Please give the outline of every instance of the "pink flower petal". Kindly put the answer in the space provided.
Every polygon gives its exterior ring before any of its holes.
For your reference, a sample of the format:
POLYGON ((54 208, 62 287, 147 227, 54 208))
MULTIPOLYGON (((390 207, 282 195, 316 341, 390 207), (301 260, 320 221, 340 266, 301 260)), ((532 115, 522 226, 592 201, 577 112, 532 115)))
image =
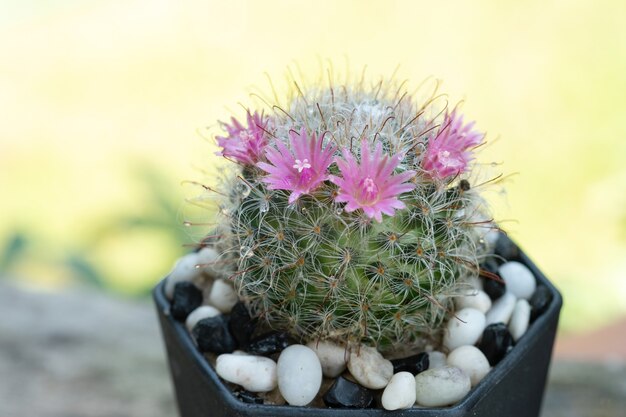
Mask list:
POLYGON ((276 140, 276 148, 268 147, 264 153, 269 163, 259 162, 256 166, 269 174, 262 179, 270 189, 279 189, 291 191, 288 203, 293 204, 301 195, 310 193, 323 184, 329 178, 327 170, 332 162, 336 148, 330 144, 323 148, 323 140, 314 133, 309 136, 304 128, 298 133, 290 131, 289 138, 291 150, 280 140, 276 140))
POLYGON ((244 127, 236 118, 231 118, 231 125, 225 123, 221 124, 228 134, 227 136, 216 136, 217 144, 223 149, 216 154, 229 158, 246 165, 254 165, 260 158, 267 143, 265 136, 265 129, 269 120, 256 112, 253 114, 248 113, 247 118, 247 127, 244 127))
POLYGON ((416 184, 405 183, 416 174, 413 170, 393 175, 393 171, 399 166, 401 158, 399 154, 391 156, 383 154, 381 143, 377 143, 372 153, 367 142, 363 141, 361 145, 361 160, 359 164, 347 148, 342 150, 343 158, 337 158, 336 163, 343 177, 331 176, 330 180, 339 187, 338 194, 334 201, 347 203, 343 210, 350 212, 361 208, 365 215, 382 223, 382 214, 393 215, 396 209, 405 208, 404 204, 398 199, 399 195, 414 189, 416 184))
POLYGON ((473 158, 470 150, 480 144, 484 136, 483 134, 473 130, 475 121, 463 126, 463 115, 457 116, 455 110, 451 114, 446 115, 439 131, 435 137, 429 140, 425 154, 422 163, 422 167, 432 178, 441 180, 464 173, 473 158))

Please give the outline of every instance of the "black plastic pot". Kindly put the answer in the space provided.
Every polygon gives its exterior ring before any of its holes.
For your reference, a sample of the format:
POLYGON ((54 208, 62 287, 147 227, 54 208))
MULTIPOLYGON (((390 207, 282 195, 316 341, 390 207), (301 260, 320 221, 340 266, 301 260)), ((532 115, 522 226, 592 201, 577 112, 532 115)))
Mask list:
POLYGON ((414 408, 390 412, 380 409, 332 409, 252 404, 242 402, 224 385, 213 369, 196 347, 184 324, 173 319, 169 314, 169 303, 164 294, 164 281, 157 285, 153 293, 168 355, 171 374, 181 417, 233 417, 237 416, 274 417, 318 417, 342 416, 349 417, 383 417, 398 416, 429 417, 478 416, 509 417, 513 416, 534 417, 539 416, 562 300, 561 295, 521 250, 518 259, 532 270, 540 286, 544 285, 552 292, 552 300, 546 311, 533 322, 511 352, 461 401, 452 407, 438 408, 414 408))

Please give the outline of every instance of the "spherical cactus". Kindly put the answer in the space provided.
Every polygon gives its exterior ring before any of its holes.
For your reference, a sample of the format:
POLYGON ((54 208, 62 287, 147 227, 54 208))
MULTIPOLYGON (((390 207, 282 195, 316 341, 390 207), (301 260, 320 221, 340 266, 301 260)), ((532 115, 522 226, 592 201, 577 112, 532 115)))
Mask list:
POLYGON ((361 81, 323 87, 296 88, 285 106, 277 103, 262 112, 248 112, 247 120, 223 123, 225 134, 216 137, 222 156, 238 165, 235 173, 220 194, 226 198, 221 202, 219 239, 208 239, 204 244, 218 245, 224 257, 237 263, 229 278, 253 315, 264 319, 274 328, 285 329, 304 340, 334 339, 376 345, 382 350, 398 344, 417 343, 437 343, 442 322, 453 308, 451 301, 479 271, 479 262, 485 251, 481 236, 486 233, 487 208, 473 184, 472 151, 483 142, 483 134, 476 131, 473 123, 466 124, 457 110, 436 109, 431 98, 419 102, 392 82, 381 82, 368 87, 361 81))

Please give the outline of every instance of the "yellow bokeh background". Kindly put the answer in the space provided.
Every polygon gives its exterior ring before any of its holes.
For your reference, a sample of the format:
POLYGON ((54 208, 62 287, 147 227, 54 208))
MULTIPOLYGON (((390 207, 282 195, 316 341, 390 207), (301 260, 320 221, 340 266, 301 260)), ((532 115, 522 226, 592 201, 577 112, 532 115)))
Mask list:
POLYGON ((128 294, 144 294, 164 274, 194 235, 181 224, 186 215, 184 180, 198 178, 198 169, 212 169, 217 162, 213 148, 198 132, 239 108, 238 103, 250 104, 251 86, 268 86, 264 73, 280 81, 287 66, 296 62, 306 74, 317 74, 320 60, 359 71, 366 64, 371 77, 389 74, 400 64, 398 75, 416 85, 428 75, 444 80, 443 89, 455 100, 465 99, 463 110, 495 141, 480 154, 480 159, 500 162, 503 173, 519 173, 506 183, 507 195, 493 195, 496 217, 564 293, 563 328, 574 332, 626 315, 626 6, 626 1, 526 1, 522 2, 464 1, 185 1, 129 0, 47 1, 25 0, 0 4, 0 276, 32 284, 56 288, 83 282, 128 294))

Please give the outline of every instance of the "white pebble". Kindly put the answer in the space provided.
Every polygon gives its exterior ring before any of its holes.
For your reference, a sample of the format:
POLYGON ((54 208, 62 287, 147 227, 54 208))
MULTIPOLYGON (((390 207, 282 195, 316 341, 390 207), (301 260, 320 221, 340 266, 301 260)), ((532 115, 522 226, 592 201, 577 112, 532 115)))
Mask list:
POLYGON ((493 248, 500 237, 501 234, 495 226, 488 231, 488 232, 484 234, 483 238, 486 243, 491 247, 493 248))
POLYGON ((186 320, 186 326, 190 332, 195 326, 199 321, 203 319, 217 316, 222 313, 214 307, 206 305, 204 305, 197 308, 190 313, 186 320))
POLYGON ((467 345, 472 345, 476 343, 482 334, 485 326, 485 315, 479 310, 472 308, 465 308, 456 312, 454 316, 448 321, 444 338, 444 345, 448 350, 453 350, 460 346, 467 345))
POLYGON ((499 274, 506 284, 507 291, 511 292, 518 298, 522 298, 528 300, 531 298, 536 288, 536 280, 530 269, 521 263, 515 261, 511 261, 505 263, 499 267, 499 274))
POLYGON ((490 369, 490 365, 486 357, 479 349, 474 346, 469 346, 468 345, 459 347, 450 353, 447 359, 448 365, 459 368, 470 377, 471 385, 472 387, 476 385, 486 376, 490 369))
POLYGON ((511 292, 507 292, 494 302, 491 308, 486 315, 486 325, 501 322, 507 324, 509 321, 515 306, 516 302, 516 298, 511 292))
POLYGON ((230 313, 234 305, 237 303, 238 299, 237 295, 231 284, 223 279, 218 279, 213 284, 209 297, 209 303, 214 306, 223 313, 230 313))
POLYGON ((215 368, 217 374, 222 378, 227 381, 241 386, 245 389, 252 392, 267 392, 273 390, 277 385, 277 366, 275 362, 269 358, 260 356, 233 354, 222 354, 217 357, 215 368))
POLYGON ((367 388, 374 389, 381 389, 385 387, 393 375, 393 365, 390 361, 386 359, 374 348, 363 345, 353 348, 350 354, 347 366, 349 371, 359 384, 367 388))
POLYGON ((381 398, 381 402, 384 409, 389 410, 397 410, 412 407, 416 400, 416 383, 414 375, 409 372, 400 372, 393 375, 387 386, 385 388, 381 398))
POLYGON ((521 338, 526 331, 529 325, 531 310, 529 303, 524 299, 519 299, 516 304, 509 323, 508 327, 512 337, 517 342, 519 338, 521 338))
POLYGON ((197 276, 199 275, 200 271, 197 267, 198 263, 198 257, 197 253, 190 253, 180 258, 175 264, 172 270, 166 279, 165 288, 165 294, 168 299, 172 299, 175 285, 180 282, 189 281, 193 280, 197 276))
POLYGON ((216 266, 216 261, 218 260, 219 256, 218 252, 214 249, 210 247, 205 247, 198 251, 198 263, 203 270, 211 275, 215 275, 217 270, 216 266))
POLYGON ((465 308, 472 308, 476 309, 480 311, 484 314, 491 308, 492 303, 490 298, 484 291, 480 290, 470 294, 464 296, 454 297, 455 305, 458 310, 465 308))
POLYGON ((346 368, 348 355, 345 347, 329 341, 311 341, 306 345, 315 352, 319 359, 322 367, 322 372, 325 377, 334 378, 340 375, 346 368))
POLYGON ((434 369, 446 366, 447 362, 447 359, 445 354, 439 351, 432 351, 428 353, 429 357, 429 365, 428 369, 434 369))
POLYGON ((430 407, 439 407, 454 404, 463 398, 471 390, 471 382, 469 376, 458 368, 446 366, 446 367, 429 370, 422 372, 415 376, 416 384, 416 400, 419 405, 430 407))
POLYGON ((321 386, 322 378, 322 370, 320 362, 314 351, 303 345, 291 345, 281 352, 277 364, 278 386, 281 394, 288 403, 293 406, 304 406, 310 403, 316 396, 321 386))

